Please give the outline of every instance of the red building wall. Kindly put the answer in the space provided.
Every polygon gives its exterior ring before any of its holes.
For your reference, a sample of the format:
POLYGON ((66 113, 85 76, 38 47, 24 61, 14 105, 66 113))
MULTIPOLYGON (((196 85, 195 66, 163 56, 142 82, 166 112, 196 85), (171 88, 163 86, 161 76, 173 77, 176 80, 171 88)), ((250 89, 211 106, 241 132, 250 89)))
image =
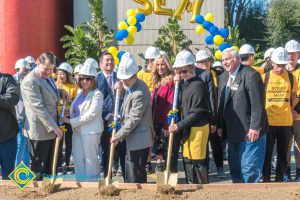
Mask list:
POLYGON ((72 25, 73 21, 73 0, 0 0, 0 72, 10 73, 14 73, 14 63, 19 59, 26 56, 31 55, 36 59, 42 52, 51 51, 55 53, 59 59, 64 60, 64 51, 62 47, 62 43, 58 40, 67 32, 64 28, 64 24, 72 25))

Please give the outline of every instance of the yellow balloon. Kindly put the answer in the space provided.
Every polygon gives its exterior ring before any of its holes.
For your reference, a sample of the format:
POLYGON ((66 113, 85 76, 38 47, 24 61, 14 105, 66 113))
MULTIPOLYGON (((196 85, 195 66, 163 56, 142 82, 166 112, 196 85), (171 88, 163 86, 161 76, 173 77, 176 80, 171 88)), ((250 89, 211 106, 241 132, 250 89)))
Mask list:
POLYGON ((218 46, 223 42, 223 40, 222 36, 218 35, 216 35, 215 37, 214 35, 213 41, 214 39, 214 43, 218 46))
POLYGON ((215 58, 218 60, 220 60, 222 56, 222 52, 219 50, 218 49, 215 53, 215 58))
POLYGON ((134 26, 137 22, 136 17, 131 17, 133 16, 129 17, 128 17, 127 21, 129 25, 134 26))
POLYGON ((129 26, 127 30, 131 35, 135 34, 137 31, 137 27, 135 26, 129 26))
POLYGON ((136 15, 136 11, 134 9, 130 9, 128 10, 127 11, 127 17, 132 17, 130 16, 135 17, 136 15))
POLYGON ((192 12, 193 10, 192 15, 192 17, 190 21, 191 23, 195 23, 195 19, 198 14, 199 16, 202 6, 204 0, 195 0, 192 4, 192 12))
POLYGON ((120 62, 118 57, 114 56, 114 61, 115 65, 118 65, 119 63, 120 62))
POLYGON ((154 0, 154 5, 153 10, 155 14, 162 15, 172 16, 173 14, 173 10, 171 9, 166 8, 162 8, 161 5, 165 5, 165 0, 164 2, 161 0, 154 0))
POLYGON ((128 27, 127 23, 125 21, 121 21, 120 23, 119 21, 118 28, 120 30, 127 29, 128 27))
POLYGON ((134 38, 130 33, 129 35, 125 40, 126 43, 128 44, 132 44, 134 42, 134 38))
POLYGON ((206 21, 212 22, 214 19, 214 15, 211 13, 207 13, 204 18, 206 21))
POLYGON ((199 35, 200 34, 204 33, 205 30, 201 24, 199 24, 198 26, 197 24, 196 31, 199 35))
POLYGON ((152 12, 152 5, 150 1, 148 0, 132 0, 139 4, 143 5, 145 8, 146 9, 137 8, 136 13, 144 13, 146 16, 151 14, 152 12))
POLYGON ((233 46, 231 47, 237 51, 239 51, 239 47, 237 46, 233 46))
POLYGON ((112 46, 108 48, 108 52, 111 53, 115 58, 118 54, 118 49, 116 47, 112 46))

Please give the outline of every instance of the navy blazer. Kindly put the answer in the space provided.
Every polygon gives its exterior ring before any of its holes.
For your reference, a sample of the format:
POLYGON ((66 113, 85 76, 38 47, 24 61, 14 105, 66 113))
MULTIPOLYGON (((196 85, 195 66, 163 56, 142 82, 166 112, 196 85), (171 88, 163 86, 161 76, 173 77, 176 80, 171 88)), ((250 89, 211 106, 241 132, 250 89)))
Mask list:
MULTIPOLYGON (((106 114, 113 113, 114 111, 114 94, 111 90, 103 73, 104 72, 100 72, 97 76, 97 87, 101 92, 103 95, 103 105, 102 116, 104 121, 106 119, 104 118, 108 115, 106 114)), ((112 72, 113 83, 115 83, 119 81, 117 78, 117 74, 114 72, 112 72)))

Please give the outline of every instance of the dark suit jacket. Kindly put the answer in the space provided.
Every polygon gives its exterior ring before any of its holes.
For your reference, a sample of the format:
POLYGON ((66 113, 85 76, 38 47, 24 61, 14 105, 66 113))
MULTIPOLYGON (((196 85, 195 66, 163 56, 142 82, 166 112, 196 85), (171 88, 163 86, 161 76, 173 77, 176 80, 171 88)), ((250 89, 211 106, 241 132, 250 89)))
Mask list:
MULTIPOLYGON (((108 115, 106 114, 113 113, 114 111, 114 95, 109 86, 103 73, 104 72, 100 72, 97 77, 97 86, 103 95, 103 105, 102 116, 104 121, 106 119, 104 118, 108 115)), ((113 72, 113 83, 115 83, 118 81, 117 76, 115 72, 113 72)))
POLYGON ((264 86, 261 77, 258 72, 257 72, 250 67, 241 64, 239 69, 237 73, 227 100, 225 104, 225 91, 226 87, 229 77, 229 73, 225 72, 221 75, 219 80, 218 95, 219 99, 218 114, 218 118, 217 127, 223 129, 223 134, 224 132, 230 142, 241 142, 245 140, 249 129, 259 130, 261 135, 266 132, 267 124, 267 118, 265 108, 265 95, 264 86))

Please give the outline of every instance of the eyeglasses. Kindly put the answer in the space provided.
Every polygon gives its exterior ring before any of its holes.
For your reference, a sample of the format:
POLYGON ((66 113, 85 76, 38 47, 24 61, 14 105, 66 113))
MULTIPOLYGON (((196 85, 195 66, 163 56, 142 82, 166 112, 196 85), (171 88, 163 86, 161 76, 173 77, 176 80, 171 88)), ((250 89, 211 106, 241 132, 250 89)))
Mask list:
POLYGON ((208 59, 203 60, 196 62, 199 64, 204 64, 209 62, 211 60, 208 59))
POLYGON ((90 77, 80 77, 80 79, 79 77, 80 81, 86 80, 87 81, 91 81, 93 79, 90 77))
POLYGON ((186 70, 182 70, 178 73, 181 74, 187 74, 189 72, 186 70))

